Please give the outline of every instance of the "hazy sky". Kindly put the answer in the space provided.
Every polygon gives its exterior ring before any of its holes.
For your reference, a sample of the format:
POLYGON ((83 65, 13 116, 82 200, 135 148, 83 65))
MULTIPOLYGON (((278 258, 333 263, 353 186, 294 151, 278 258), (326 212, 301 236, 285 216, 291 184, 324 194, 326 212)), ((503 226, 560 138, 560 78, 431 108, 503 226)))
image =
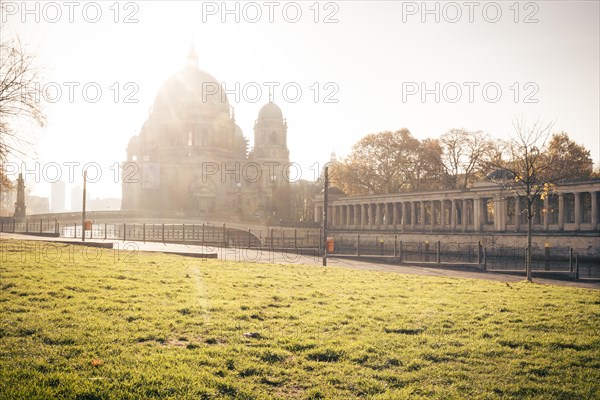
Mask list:
MULTIPOLYGON (((529 120, 555 121, 554 131, 566 130, 570 137, 590 150, 595 163, 600 162, 599 88, 600 10, 598 1, 474 2, 426 2, 412 2, 390 1, 284 2, 227 2, 227 14, 222 2, 185 1, 85 2, 27 2, 27 11, 20 2, 4 1, 6 11, 3 34, 16 33, 29 48, 38 52, 50 90, 60 87, 63 95, 48 107, 49 126, 36 132, 40 177, 45 179, 43 167, 49 163, 94 162, 102 168, 102 179, 89 187, 93 197, 120 197, 120 185, 115 182, 115 164, 125 160, 125 148, 131 136, 138 133, 160 87, 170 76, 182 68, 193 37, 199 58, 199 67, 224 83, 235 111, 236 121, 252 144, 254 122, 261 106, 268 102, 268 82, 275 82, 274 99, 287 118, 290 159, 302 165, 304 178, 313 178, 310 165, 326 163, 332 150, 342 157, 349 153, 354 142, 369 133, 406 127, 418 138, 437 137, 452 128, 480 129, 496 137, 507 138, 513 133, 511 122, 518 114, 529 120), (261 88, 262 96, 256 102, 256 87, 261 88), (73 96, 69 99, 69 86, 73 87, 73 96)), ((48 186, 40 182, 34 193, 48 196, 48 186)), ((69 181, 68 167, 62 167, 63 180, 69 181)), ((80 178, 81 166, 73 169, 80 178)), ((45 173, 55 176, 49 167, 45 173)))

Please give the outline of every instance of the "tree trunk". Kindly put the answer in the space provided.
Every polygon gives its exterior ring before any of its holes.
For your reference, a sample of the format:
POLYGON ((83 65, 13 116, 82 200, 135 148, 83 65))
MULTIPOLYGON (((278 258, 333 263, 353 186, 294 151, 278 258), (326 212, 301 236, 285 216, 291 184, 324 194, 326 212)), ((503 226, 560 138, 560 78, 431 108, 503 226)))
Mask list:
POLYGON ((532 282, 532 273, 531 262, 532 258, 531 254, 532 240, 532 220, 533 216, 531 212, 528 212, 528 216, 527 235, 526 261, 526 273, 528 282, 532 282))

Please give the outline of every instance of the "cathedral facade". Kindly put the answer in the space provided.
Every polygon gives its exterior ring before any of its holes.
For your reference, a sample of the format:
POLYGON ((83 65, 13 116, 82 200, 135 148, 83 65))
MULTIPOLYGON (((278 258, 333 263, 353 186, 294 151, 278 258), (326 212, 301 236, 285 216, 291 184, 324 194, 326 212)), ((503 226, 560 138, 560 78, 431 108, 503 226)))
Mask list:
POLYGON ((287 146, 287 124, 279 107, 271 101, 262 107, 254 126, 254 147, 248 152, 248 142, 236 122, 234 112, 220 83, 212 76, 198 68, 197 54, 192 50, 187 58, 185 68, 168 79, 159 90, 151 110, 138 135, 131 138, 127 147, 127 160, 122 166, 122 210, 173 212, 187 216, 214 218, 256 219, 267 221, 286 219, 289 214, 290 201, 287 168, 289 164, 289 152, 287 146))

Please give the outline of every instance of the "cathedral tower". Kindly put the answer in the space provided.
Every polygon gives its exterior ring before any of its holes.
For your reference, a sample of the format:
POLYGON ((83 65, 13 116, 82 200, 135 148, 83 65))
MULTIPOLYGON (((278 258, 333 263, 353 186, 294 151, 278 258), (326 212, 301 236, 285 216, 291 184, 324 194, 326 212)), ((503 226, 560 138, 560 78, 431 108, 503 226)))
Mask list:
POLYGON ((260 166, 262 173, 260 188, 263 196, 263 207, 271 218, 287 218, 289 211, 289 175, 288 171, 289 161, 289 151, 287 145, 287 124, 279 107, 274 102, 270 101, 260 109, 254 128, 254 148, 251 155, 251 160, 255 162, 260 166))

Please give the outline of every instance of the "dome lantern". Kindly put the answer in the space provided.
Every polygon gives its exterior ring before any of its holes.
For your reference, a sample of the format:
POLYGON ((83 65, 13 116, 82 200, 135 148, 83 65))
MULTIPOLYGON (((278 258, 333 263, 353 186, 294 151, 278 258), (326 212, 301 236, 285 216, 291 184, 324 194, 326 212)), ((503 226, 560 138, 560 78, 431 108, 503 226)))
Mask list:
POLYGON ((190 49, 190 51, 186 57, 186 67, 193 67, 198 68, 198 56, 196 52, 195 53, 194 45, 193 40, 190 49))

